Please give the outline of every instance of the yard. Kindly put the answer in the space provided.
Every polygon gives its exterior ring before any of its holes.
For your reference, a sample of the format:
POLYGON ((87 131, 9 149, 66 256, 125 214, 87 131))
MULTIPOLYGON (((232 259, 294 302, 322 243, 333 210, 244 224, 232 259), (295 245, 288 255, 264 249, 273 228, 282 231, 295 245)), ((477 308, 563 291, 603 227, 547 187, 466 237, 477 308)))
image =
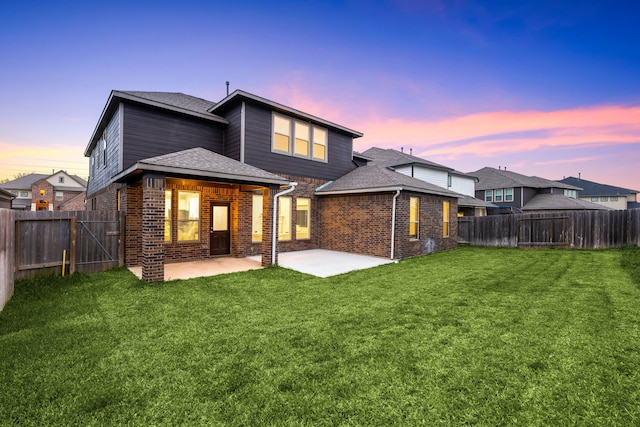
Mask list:
POLYGON ((276 268, 153 285, 144 284, 126 270, 16 283, 15 295, 0 314, 0 425, 403 425, 640 425, 640 248, 601 250, 533 250, 464 248, 325 279, 276 268))

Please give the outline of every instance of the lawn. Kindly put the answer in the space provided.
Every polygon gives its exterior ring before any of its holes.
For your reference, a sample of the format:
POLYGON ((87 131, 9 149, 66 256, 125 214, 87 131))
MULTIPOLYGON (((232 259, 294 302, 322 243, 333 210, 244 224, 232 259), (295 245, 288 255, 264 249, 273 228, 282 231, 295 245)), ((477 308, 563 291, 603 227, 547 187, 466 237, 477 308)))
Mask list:
POLYGON ((640 250, 523 250, 466 247, 322 280, 279 267, 184 281, 144 284, 126 270, 16 283, 15 295, 0 314, 0 425, 347 425, 588 425, 619 426, 640 425, 640 250))

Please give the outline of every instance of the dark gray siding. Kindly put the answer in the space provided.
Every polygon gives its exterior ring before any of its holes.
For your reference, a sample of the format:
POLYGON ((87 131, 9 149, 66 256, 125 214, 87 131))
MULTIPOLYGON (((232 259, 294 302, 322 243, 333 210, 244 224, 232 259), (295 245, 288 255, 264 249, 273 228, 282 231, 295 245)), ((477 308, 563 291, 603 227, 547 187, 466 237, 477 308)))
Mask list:
POLYGON ((119 171, 120 129, 120 106, 114 113, 106 128, 107 143, 106 162, 104 160, 105 157, 101 140, 97 143, 92 152, 90 157, 89 168, 89 177, 87 189, 87 194, 90 196, 95 192, 107 186, 111 183, 111 177, 115 175, 119 171))
POLYGON ((229 120, 229 124, 225 131, 224 146, 224 155, 240 162, 241 120, 241 111, 242 105, 238 104, 237 106, 225 114, 225 118, 229 120))
POLYGON ((217 153, 223 154, 223 125, 216 124, 206 121, 134 105, 124 104, 123 139, 124 152, 123 161, 123 169, 140 160, 160 155, 197 147, 201 147, 217 153))
POLYGON ((352 161, 352 153, 353 141, 351 136, 328 129, 328 162, 319 162, 271 152, 271 139, 272 111, 246 102, 245 116, 245 163, 249 164, 274 173, 308 177, 329 180, 334 180, 356 168, 352 161))

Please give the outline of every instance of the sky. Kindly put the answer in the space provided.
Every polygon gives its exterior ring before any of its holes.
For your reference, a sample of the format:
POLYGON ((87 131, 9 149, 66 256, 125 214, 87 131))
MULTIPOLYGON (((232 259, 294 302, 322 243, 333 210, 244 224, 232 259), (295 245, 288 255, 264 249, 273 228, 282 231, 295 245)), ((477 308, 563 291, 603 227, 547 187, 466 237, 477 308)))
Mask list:
POLYGON ((332 1, 129 1, 113 0, 102 2, 7 0, 0 3, 0 180, 21 173, 50 173, 61 170, 87 178, 89 164, 83 154, 111 90, 182 92, 216 102, 225 97, 227 80, 232 90, 240 89, 323 118, 365 134, 353 142, 356 151, 374 147, 401 149, 466 173, 488 166, 555 180, 571 176, 640 191, 640 2, 609 0, 604 1, 354 0, 332 1))

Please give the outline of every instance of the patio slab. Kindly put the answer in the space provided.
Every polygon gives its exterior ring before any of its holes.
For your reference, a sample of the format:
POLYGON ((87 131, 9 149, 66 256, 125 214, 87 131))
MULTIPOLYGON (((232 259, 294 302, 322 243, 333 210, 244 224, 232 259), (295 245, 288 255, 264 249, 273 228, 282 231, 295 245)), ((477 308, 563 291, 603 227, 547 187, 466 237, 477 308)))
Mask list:
MULTIPOLYGON (((212 276, 221 274, 245 271, 262 268, 260 258, 256 259, 250 258, 242 258, 222 257, 205 260, 165 264, 164 269, 164 274, 165 280, 188 279, 197 277, 212 276)), ((142 266, 138 266, 129 268, 138 278, 142 278, 142 266)))

